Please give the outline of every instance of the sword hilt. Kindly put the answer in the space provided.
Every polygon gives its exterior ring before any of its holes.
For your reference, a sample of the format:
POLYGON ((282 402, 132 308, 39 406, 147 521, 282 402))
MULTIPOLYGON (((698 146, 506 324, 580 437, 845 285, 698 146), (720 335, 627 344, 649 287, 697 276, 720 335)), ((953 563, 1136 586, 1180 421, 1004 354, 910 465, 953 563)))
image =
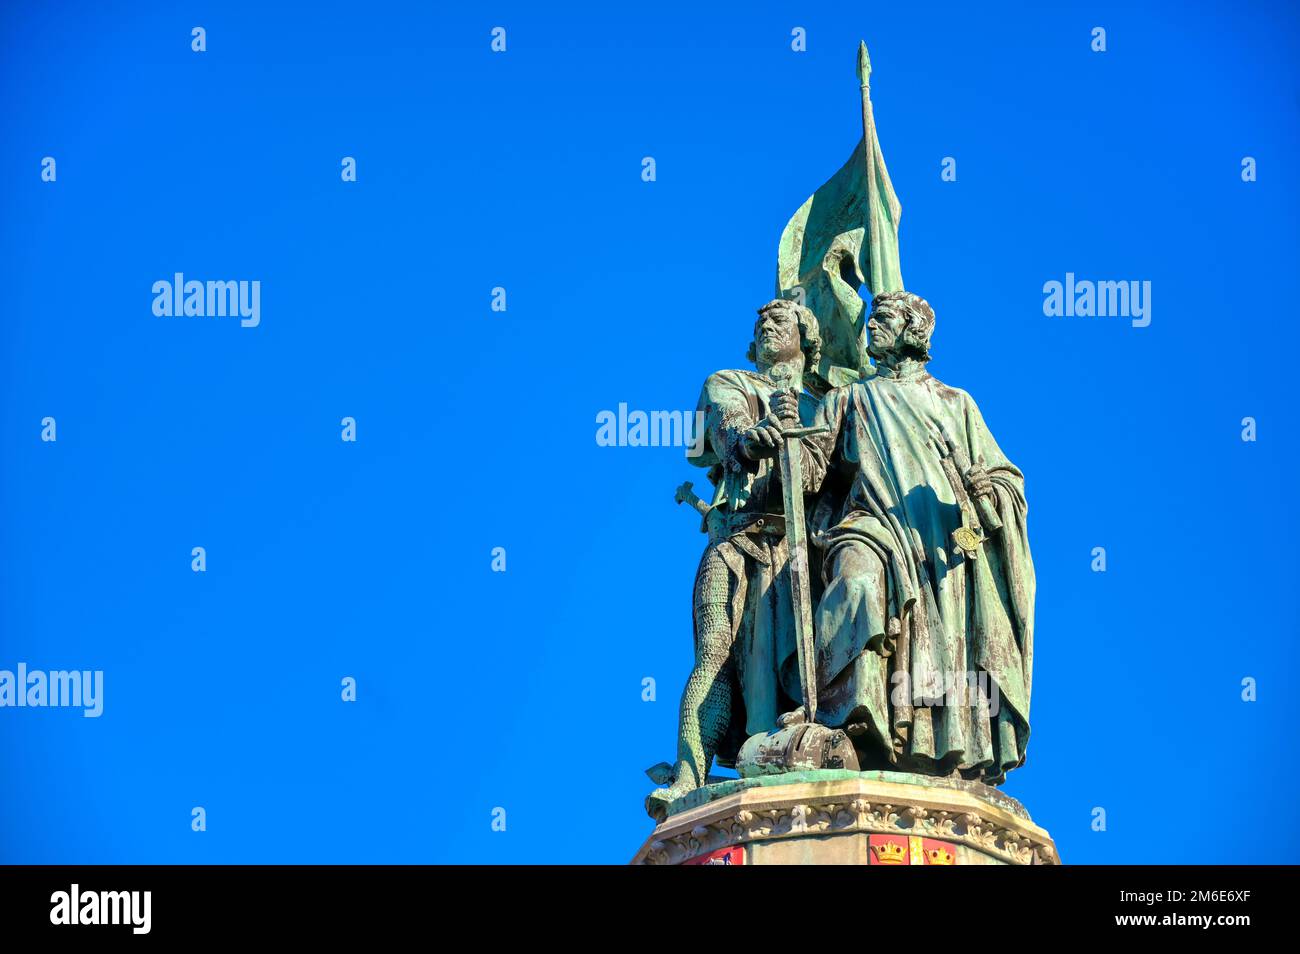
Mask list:
POLYGON ((688 481, 679 486, 676 491, 674 499, 678 504, 688 503, 703 516, 707 516, 712 508, 701 500, 693 491, 693 483, 688 481))
MULTIPOLYGON (((951 463, 954 472, 948 475, 960 503, 963 496, 967 499, 982 530, 990 533, 1003 529, 994 501, 986 496, 973 496, 968 493, 965 486, 965 474, 971 466, 971 462, 958 442, 941 426, 935 426, 934 431, 935 440, 941 459, 951 463)), ((980 466, 985 466, 982 455, 978 462, 980 466)))
MULTIPOLYGON (((998 531, 1003 527, 995 505, 989 497, 968 495, 983 529, 988 532, 998 531)), ((945 435, 945 441, 951 458, 956 466, 964 486, 965 472, 970 469, 971 463, 953 439, 945 435)), ((984 464, 982 455, 977 463, 983 468, 984 464)))

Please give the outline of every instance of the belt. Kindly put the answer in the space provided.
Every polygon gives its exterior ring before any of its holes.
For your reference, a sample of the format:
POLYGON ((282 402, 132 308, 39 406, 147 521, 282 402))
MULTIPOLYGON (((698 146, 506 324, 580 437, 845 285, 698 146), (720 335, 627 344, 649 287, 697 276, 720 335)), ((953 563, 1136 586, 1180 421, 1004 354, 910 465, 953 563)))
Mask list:
POLYGON ((731 534, 743 533, 753 536, 758 536, 771 539, 779 539, 784 537, 786 530, 784 514, 748 513, 742 513, 730 515, 728 529, 731 534))

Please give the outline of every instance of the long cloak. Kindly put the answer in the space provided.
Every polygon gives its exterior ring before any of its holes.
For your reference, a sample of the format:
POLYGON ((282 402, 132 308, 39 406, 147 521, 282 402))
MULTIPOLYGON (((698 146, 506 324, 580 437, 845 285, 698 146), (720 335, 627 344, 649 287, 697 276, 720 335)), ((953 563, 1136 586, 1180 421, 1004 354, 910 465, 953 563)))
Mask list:
POLYGON ((819 721, 867 734, 890 764, 927 772, 953 771, 994 782, 1023 762, 1029 731, 1035 578, 1027 537, 1023 474, 1001 452, 971 397, 919 370, 901 377, 883 373, 828 394, 815 419, 830 433, 803 440, 806 488, 827 493, 813 520, 812 539, 823 551, 828 574, 840 549, 854 545, 875 554, 884 568, 884 594, 869 593, 863 579, 828 579, 816 611, 820 696, 819 721), (971 557, 952 542, 952 531, 969 522, 943 464, 945 438, 957 443, 971 462, 981 461, 992 479, 994 504, 1002 525, 971 557))

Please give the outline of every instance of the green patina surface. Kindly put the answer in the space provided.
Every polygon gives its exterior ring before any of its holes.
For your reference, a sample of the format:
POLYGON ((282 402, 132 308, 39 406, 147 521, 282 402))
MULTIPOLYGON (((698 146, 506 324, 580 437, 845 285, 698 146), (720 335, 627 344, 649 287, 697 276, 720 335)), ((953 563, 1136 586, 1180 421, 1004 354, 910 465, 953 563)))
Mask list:
POLYGON ((680 701, 677 758, 646 770, 659 787, 647 797, 647 811, 658 820, 747 789, 801 782, 857 778, 962 790, 1019 815, 1019 805, 991 788, 1024 762, 1029 736, 1036 582, 1028 536, 1023 474, 1000 449, 972 396, 935 378, 927 371, 937 316, 927 300, 903 288, 898 239, 901 208, 885 167, 869 93, 870 63, 864 46, 858 54, 862 137, 846 165, 802 204, 784 229, 778 246, 777 299, 760 308, 748 355, 755 369, 723 369, 707 377, 699 399, 705 450, 690 462, 706 468, 715 492, 699 504, 708 538, 693 589, 695 663, 680 701), (746 777, 705 784, 714 760, 746 777))
POLYGON ((858 70, 861 93, 863 135, 846 164, 799 207, 784 229, 779 242, 776 286, 778 297, 795 299, 812 310, 820 322, 823 346, 818 366, 807 370, 834 387, 871 372, 865 333, 865 303, 859 292, 864 285, 871 295, 903 289, 899 247, 901 205, 890 180, 876 129, 870 95, 870 63, 864 43, 860 46, 858 70))

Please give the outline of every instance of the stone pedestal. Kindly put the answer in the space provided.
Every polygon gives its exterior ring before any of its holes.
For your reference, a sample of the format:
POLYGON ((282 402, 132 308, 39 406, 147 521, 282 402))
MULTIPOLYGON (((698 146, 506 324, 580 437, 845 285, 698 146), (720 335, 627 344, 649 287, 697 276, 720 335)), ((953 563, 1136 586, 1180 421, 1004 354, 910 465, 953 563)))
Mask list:
POLYGON ((669 813, 634 857, 632 864, 727 864, 1008 865, 1059 864, 1054 845, 1048 833, 1033 823, 1019 802, 982 783, 881 771, 857 772, 822 770, 715 782, 671 804, 669 813))

